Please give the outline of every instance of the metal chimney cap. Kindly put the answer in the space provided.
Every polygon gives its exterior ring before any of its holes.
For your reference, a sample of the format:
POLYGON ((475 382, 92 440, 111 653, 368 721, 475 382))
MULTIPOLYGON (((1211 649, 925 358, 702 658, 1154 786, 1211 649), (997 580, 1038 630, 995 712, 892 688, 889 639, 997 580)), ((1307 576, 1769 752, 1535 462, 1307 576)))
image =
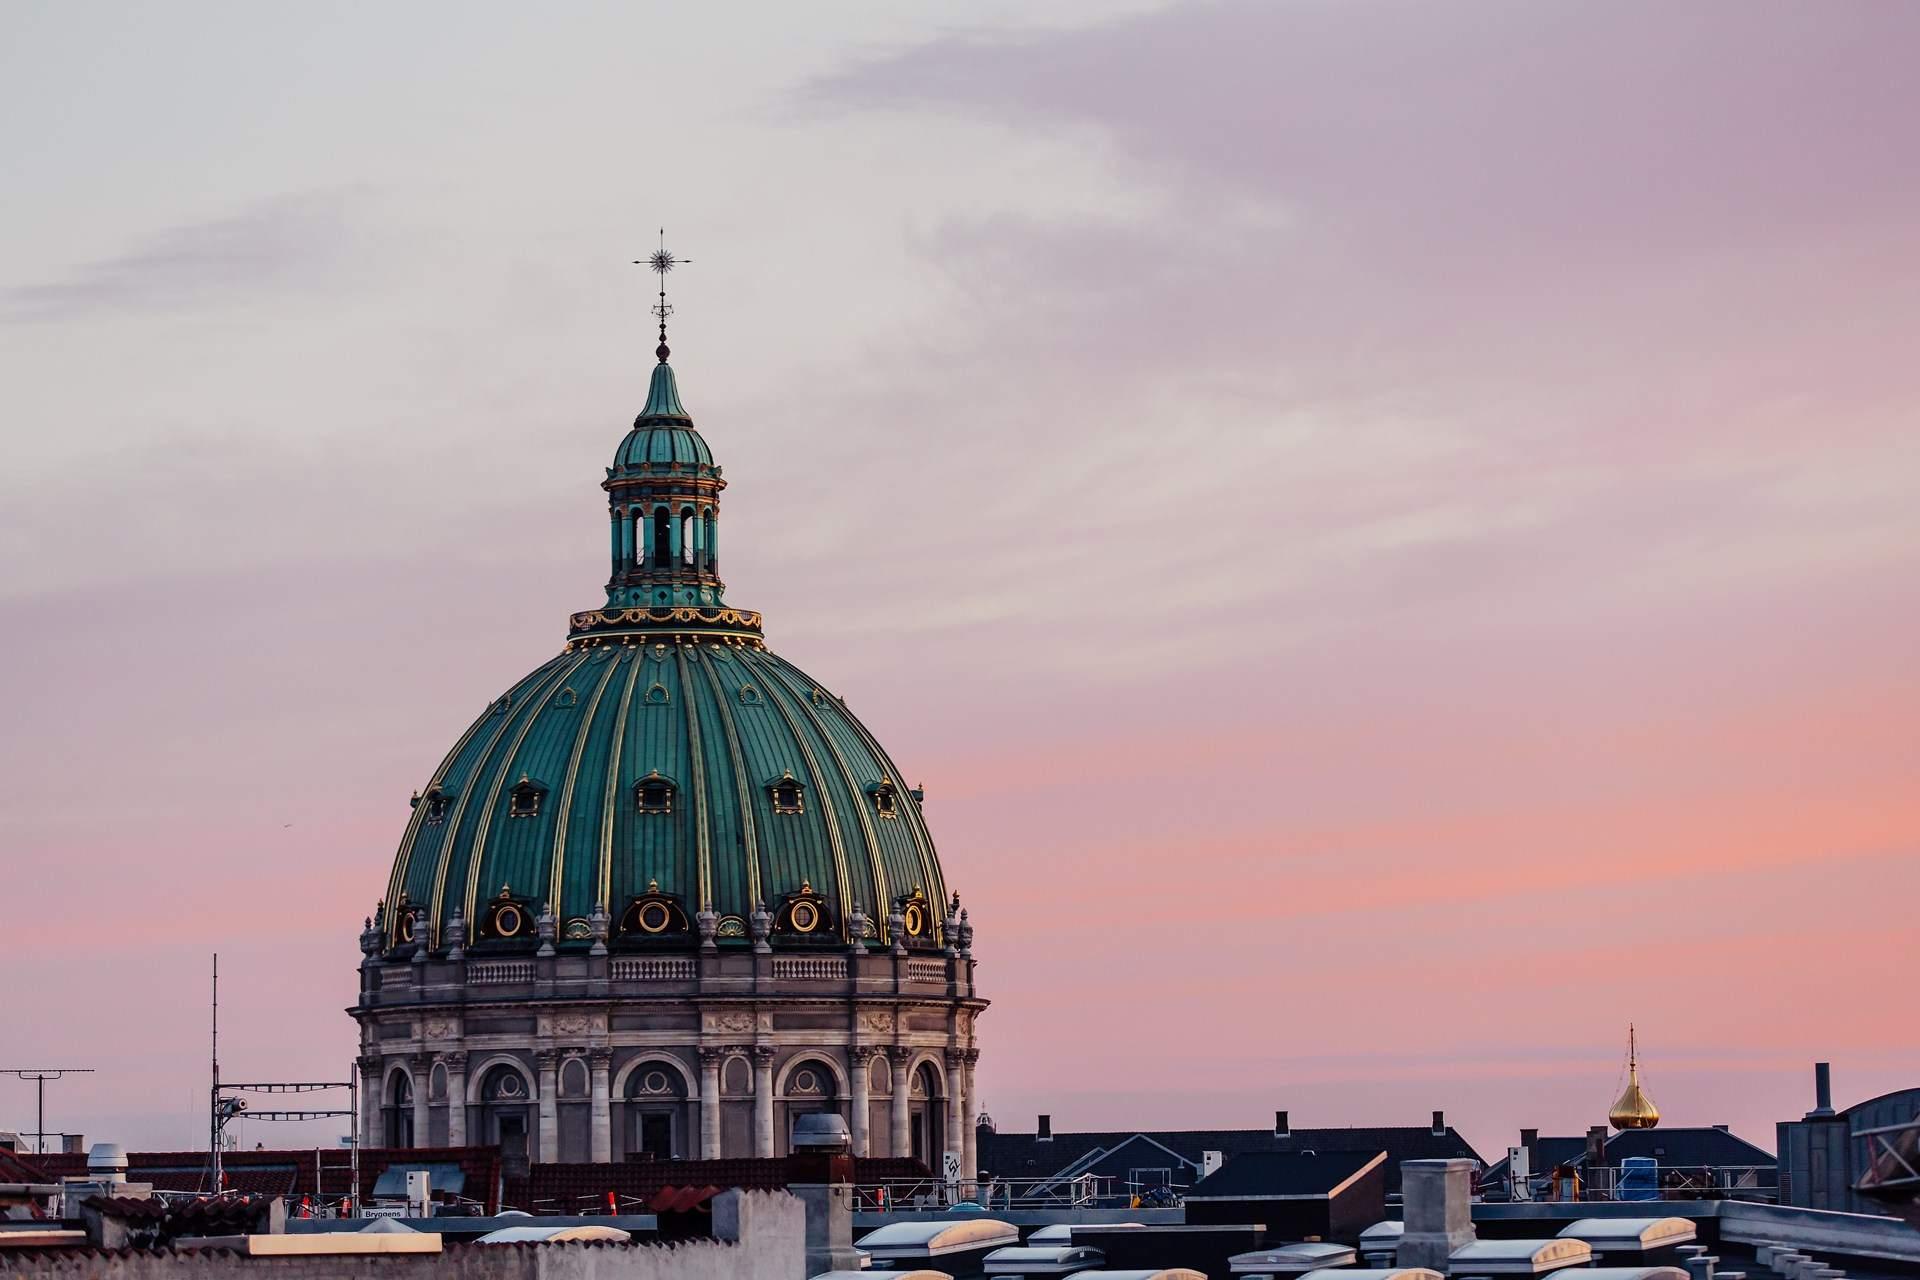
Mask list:
POLYGON ((88 1153, 87 1166, 89 1172, 125 1172, 128 1167, 128 1159, 122 1144, 110 1142, 100 1142, 92 1145, 88 1153))
POLYGON ((847 1121, 837 1113, 819 1112, 802 1115, 795 1120, 791 1140, 793 1148, 809 1150, 846 1150, 851 1148, 851 1138, 847 1121))

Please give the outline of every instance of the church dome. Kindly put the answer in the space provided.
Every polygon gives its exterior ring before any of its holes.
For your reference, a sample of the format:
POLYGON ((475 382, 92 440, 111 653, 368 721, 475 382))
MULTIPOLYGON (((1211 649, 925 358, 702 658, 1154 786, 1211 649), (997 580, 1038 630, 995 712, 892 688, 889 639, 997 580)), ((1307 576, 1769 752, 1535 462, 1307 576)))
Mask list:
POLYGON ((753 946, 945 946, 951 908, 919 799, 886 752, 837 695, 765 646, 758 614, 727 606, 718 573, 717 508, 725 480, 681 402, 663 339, 645 406, 607 471, 612 567, 605 606, 573 615, 565 649, 489 702, 420 789, 394 862, 378 932, 382 951, 452 952, 753 946))

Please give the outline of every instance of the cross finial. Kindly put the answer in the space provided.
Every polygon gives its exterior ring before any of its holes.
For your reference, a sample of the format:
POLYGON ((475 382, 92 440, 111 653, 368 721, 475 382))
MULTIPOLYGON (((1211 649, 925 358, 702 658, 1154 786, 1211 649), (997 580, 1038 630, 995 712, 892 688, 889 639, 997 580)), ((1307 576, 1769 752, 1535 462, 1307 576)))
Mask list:
POLYGON ((677 259, 674 254, 667 250, 664 243, 664 227, 660 231, 660 247, 645 260, 634 260, 636 265, 646 265, 661 278, 657 304, 651 310, 659 319, 659 344, 655 352, 660 363, 665 364, 670 354, 666 339, 666 321, 673 312, 673 308, 667 301, 664 287, 665 277, 676 265, 691 259, 677 259))

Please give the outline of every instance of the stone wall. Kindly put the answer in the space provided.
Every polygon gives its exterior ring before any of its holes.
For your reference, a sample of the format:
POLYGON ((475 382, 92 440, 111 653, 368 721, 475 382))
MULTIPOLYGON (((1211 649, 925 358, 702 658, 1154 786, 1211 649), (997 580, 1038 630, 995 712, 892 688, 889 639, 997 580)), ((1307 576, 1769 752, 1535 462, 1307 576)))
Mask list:
POLYGON ((664 1246, 595 1244, 500 1245, 451 1244, 439 1255, 259 1258, 222 1250, 194 1251, 81 1250, 0 1257, 0 1280, 236 1280, 469 1280, 803 1280, 805 1273, 805 1219, 801 1201, 786 1192, 734 1192, 715 1200, 714 1228, 717 1239, 664 1246))

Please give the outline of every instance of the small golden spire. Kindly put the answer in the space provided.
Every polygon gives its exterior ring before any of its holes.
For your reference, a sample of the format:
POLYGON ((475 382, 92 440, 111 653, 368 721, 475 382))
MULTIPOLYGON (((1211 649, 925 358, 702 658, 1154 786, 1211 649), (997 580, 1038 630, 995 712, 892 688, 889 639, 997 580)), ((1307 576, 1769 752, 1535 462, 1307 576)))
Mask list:
POLYGON ((1629 1046, 1629 1076, 1627 1086, 1609 1112, 1609 1119, 1615 1130, 1648 1129, 1657 1127, 1661 1114, 1640 1085, 1637 1073, 1637 1036, 1635 1028, 1630 1023, 1629 1046))

